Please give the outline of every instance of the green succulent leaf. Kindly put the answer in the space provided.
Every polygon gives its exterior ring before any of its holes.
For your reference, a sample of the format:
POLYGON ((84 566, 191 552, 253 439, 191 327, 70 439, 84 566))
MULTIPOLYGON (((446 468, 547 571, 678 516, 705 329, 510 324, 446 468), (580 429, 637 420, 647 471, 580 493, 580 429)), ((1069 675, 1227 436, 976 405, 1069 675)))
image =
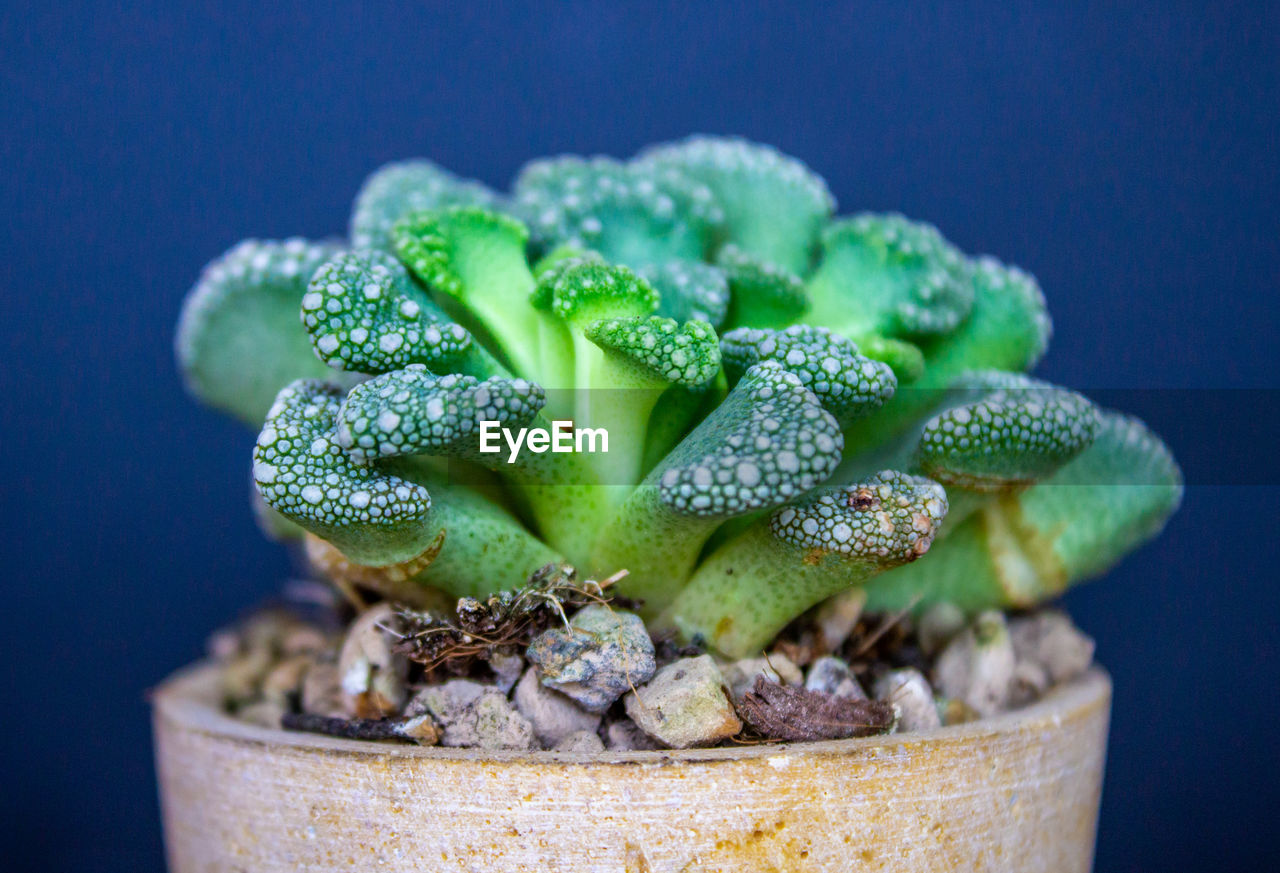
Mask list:
POLYGON ((468 331, 451 321, 410 278, 402 265, 389 255, 379 251, 345 252, 324 263, 315 273, 302 300, 302 323, 310 334, 315 353, 331 367, 365 373, 382 373, 415 363, 423 364, 438 372, 465 372, 485 374, 501 369, 474 343, 468 331))
POLYGON ((726 333, 720 341, 728 378, 733 384, 751 367, 763 360, 772 360, 781 363, 812 391, 842 426, 876 411, 895 393, 896 380, 890 367, 860 354, 857 346, 851 341, 826 329, 803 325, 795 325, 782 330, 741 328, 726 333))
POLYGON ((334 544, 350 559, 360 564, 385 565, 405 561, 420 554, 430 545, 435 533, 423 525, 432 503, 426 488, 372 466, 356 464, 338 442, 334 431, 344 392, 335 386, 315 380, 298 380, 280 391, 268 415, 253 452, 253 477, 266 503, 291 521, 334 544))
POLYGON ((813 302, 811 322, 833 328, 856 339, 867 336, 910 338, 944 335, 956 329, 969 314, 974 296, 963 255, 932 226, 895 215, 863 214, 831 224, 822 235, 822 261, 806 287, 813 302))
POLYGON ((561 244, 596 251, 611 261, 635 267, 677 259, 699 260, 707 254, 722 214, 709 189, 670 169, 626 164, 607 158, 564 157, 533 161, 522 170, 514 185, 514 207, 529 225, 539 246, 545 250, 561 244))
POLYGON ((623 365, 636 369, 640 379, 694 387, 705 385, 719 372, 721 359, 720 348, 714 329, 705 322, 693 321, 680 325, 675 320, 658 316, 635 316, 602 320, 591 323, 584 332, 587 338, 623 365))
POLYGON ((650 614, 666 604, 692 572, 698 555, 712 533, 726 520, 781 505, 822 483, 838 466, 843 445, 839 424, 801 380, 777 361, 766 360, 751 367, 724 400, 647 476, 643 484, 629 497, 600 539, 593 567, 626 567, 631 573, 621 586, 627 595, 645 600, 650 614))
POLYGON ((528 340, 540 330, 540 317, 529 302, 535 281, 526 257, 527 229, 517 220, 497 212, 474 207, 454 207, 434 211, 413 213, 399 220, 392 230, 393 245, 398 256, 421 282, 436 292, 448 312, 491 345, 521 375, 532 377, 538 373, 538 357, 528 340))
POLYGON ((628 268, 590 259, 580 259, 545 273, 535 294, 537 303, 562 319, 584 328, 594 322, 605 319, 645 316, 654 312, 658 305, 658 294, 650 284, 628 268))
POLYGON ((397 220, 411 213, 457 205, 495 207, 499 196, 479 182, 460 178, 426 159, 411 159, 388 164, 375 171, 363 184, 356 198, 350 222, 349 236, 352 248, 391 250, 391 229, 397 220))
POLYGON ((858 344, 860 352, 870 358, 886 364, 892 369, 899 384, 911 384, 919 380, 925 371, 925 357, 919 346, 909 342, 886 337, 870 336, 861 338, 858 344))
POLYGON ((953 385, 965 401, 936 415, 925 424, 917 449, 919 466, 924 473, 948 486, 992 492, 1028 485, 1047 476, 1078 455, 1093 442, 1098 423, 1097 411, 1090 401, 1082 395, 1021 374, 990 371, 967 374, 953 385))
POLYGON ((784 268, 750 254, 733 244, 722 247, 717 256, 716 264, 725 273, 730 289, 730 306, 725 322, 726 327, 783 327, 802 317, 809 307, 809 301, 801 278, 784 268))
POLYGON ((565 274, 560 283, 592 287, 571 299, 556 297, 574 329, 576 375, 573 420, 580 424, 603 429, 610 434, 610 451, 595 460, 601 482, 614 486, 614 497, 620 501, 643 473, 647 434, 651 429, 651 417, 656 405, 672 386, 696 389, 715 379, 720 369, 720 349, 714 329, 706 322, 688 322, 682 325, 661 316, 635 315, 590 320, 591 315, 609 311, 639 310, 651 305, 650 288, 624 269, 587 266, 565 274), (621 301, 613 296, 611 277, 620 275, 621 301))
POLYGON ((339 250, 334 245, 295 238, 283 241, 245 240, 209 264, 185 300, 178 325, 175 350, 188 390, 202 402, 231 414, 252 427, 258 427, 281 387, 298 378, 324 378, 330 371, 314 354, 306 332, 298 324, 298 310, 313 271, 339 250))
POLYGON ((1184 490, 1183 476, 1168 446, 1140 419, 1114 410, 1101 411, 1095 439, 1087 449, 1039 486, 1028 489, 1019 500, 1022 523, 1046 539, 1052 538, 1054 556, 1061 564, 1067 584, 1098 576, 1132 551, 1158 534, 1181 503, 1184 490))
POLYGON ((865 481, 819 492, 773 513, 769 520, 770 531, 778 539, 794 547, 811 551, 809 559, 825 555, 860 556, 883 561, 905 562, 922 556, 928 549, 947 510, 946 492, 932 480, 895 471, 883 471, 865 481))
POLYGON ((1128 415, 1106 410, 1099 413, 1095 438, 1087 448, 1052 475, 1025 490, 1004 494, 976 511, 936 544, 929 560, 885 574, 868 587, 868 609, 924 608, 946 600, 974 613, 987 608, 1024 608, 1059 594, 1068 587, 1107 571, 1119 560, 1158 534, 1180 503, 1183 492, 1182 475, 1167 446, 1140 421, 1128 415))
POLYGON ((1052 325, 1043 293, 1034 277, 1019 268, 1006 265, 992 257, 984 256, 968 261, 967 273, 975 298, 970 317, 949 335, 929 342, 924 347, 928 364, 926 377, 921 384, 944 387, 965 371, 981 369, 1024 371, 1032 369, 1044 354, 1052 334, 1052 325))
POLYGON ((481 423, 492 422, 503 428, 525 428, 535 420, 546 401, 542 387, 524 380, 492 377, 483 381, 464 375, 435 376, 422 365, 410 365, 404 369, 383 374, 354 387, 339 409, 334 440, 360 465, 379 459, 407 455, 438 455, 474 459, 480 455, 481 423))
POLYGON ((743 657, 759 651, 793 618, 819 602, 850 587, 864 584, 883 571, 918 560, 928 551, 949 507, 945 493, 936 482, 894 471, 883 471, 864 481, 833 489, 822 489, 772 513, 712 552, 657 623, 658 627, 673 627, 686 639, 703 641, 729 657, 743 657))
POLYGON ((452 297, 465 298, 480 277, 488 277, 503 259, 515 262, 511 271, 526 284, 527 263, 523 254, 529 232, 518 220, 494 211, 471 207, 453 207, 447 209, 410 213, 397 221, 391 232, 393 250, 409 270, 430 288, 452 297))
MULTIPOLYGON (((545 284, 548 288, 554 284, 556 273, 581 262, 608 263, 599 253, 583 249, 570 245, 561 245, 550 251, 540 258, 534 266, 533 271, 540 288, 545 284)), ((544 302, 540 308, 547 308, 544 302)))
POLYGON ((711 265, 696 261, 672 260, 641 268, 637 272, 659 292, 658 314, 682 322, 697 320, 706 322, 717 328, 723 324, 728 312, 730 297, 728 281, 723 271, 711 265))
POLYGON ((834 210, 835 201, 823 179, 798 160, 768 146, 733 137, 694 136, 678 142, 654 146, 641 153, 636 163, 675 170, 709 188, 724 216, 719 238, 766 262, 775 263, 795 273, 807 272, 820 231, 834 210))
POLYGON ((727 518, 790 500, 825 480, 837 467, 843 443, 838 424, 800 378, 775 361, 764 361, 750 368, 725 401, 667 458, 655 479, 662 501, 678 513, 704 517, 727 518))
MULTIPOLYGON (((875 416, 855 424, 845 435, 852 445, 867 448, 881 446, 917 426, 921 417, 933 411, 941 396, 960 377, 973 370, 1025 371, 1033 367, 1045 350, 1052 330, 1042 293, 1034 277, 1015 267, 1008 267, 989 257, 969 261, 965 269, 975 295, 970 315, 950 334, 921 341, 925 369, 908 390, 902 390, 875 416)), ((871 346, 864 340, 859 346, 865 350, 871 346)))

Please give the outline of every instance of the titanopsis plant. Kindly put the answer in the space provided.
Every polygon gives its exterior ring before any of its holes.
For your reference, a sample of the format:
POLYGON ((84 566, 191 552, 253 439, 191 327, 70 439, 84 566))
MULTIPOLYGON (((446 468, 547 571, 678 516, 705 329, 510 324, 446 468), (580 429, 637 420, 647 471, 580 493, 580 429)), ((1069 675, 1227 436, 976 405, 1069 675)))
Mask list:
POLYGON ((967 257, 929 225, 882 213, 833 218, 834 200, 820 176, 772 148, 732 138, 697 137, 648 149, 629 161, 559 157, 532 162, 505 196, 420 160, 389 165, 371 176, 357 197, 347 243, 244 241, 207 267, 185 304, 176 342, 179 361, 194 395, 260 429, 252 476, 281 533, 306 534, 310 553, 329 572, 403 600, 427 602, 438 589, 460 596, 513 587, 539 566, 561 561, 598 575, 628 569, 623 592, 640 600, 652 623, 735 656, 756 651, 803 610, 851 586, 866 586, 871 604, 888 608, 951 600, 968 610, 1033 604, 1105 569, 1157 532, 1181 500, 1181 475, 1165 445, 1139 422, 1025 374, 1045 351, 1051 325, 1034 278, 988 257, 967 257), (534 436, 517 451, 484 452, 486 429, 555 431, 555 421, 607 435, 608 450, 550 451, 534 436))

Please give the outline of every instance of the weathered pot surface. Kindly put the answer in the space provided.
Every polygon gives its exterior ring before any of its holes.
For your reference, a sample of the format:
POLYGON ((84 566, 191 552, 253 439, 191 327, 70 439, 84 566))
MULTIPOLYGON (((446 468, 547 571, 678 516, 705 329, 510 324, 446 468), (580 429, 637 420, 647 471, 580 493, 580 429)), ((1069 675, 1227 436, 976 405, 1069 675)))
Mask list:
POLYGON ((202 666, 171 677, 155 694, 156 753, 171 873, 335 871, 684 871, 1087 871, 1091 867, 1112 690, 1106 674, 1096 669, 1025 709, 971 724, 928 732, 809 744, 581 755, 546 752, 509 754, 366 743, 256 727, 228 717, 217 707, 216 674, 202 666))

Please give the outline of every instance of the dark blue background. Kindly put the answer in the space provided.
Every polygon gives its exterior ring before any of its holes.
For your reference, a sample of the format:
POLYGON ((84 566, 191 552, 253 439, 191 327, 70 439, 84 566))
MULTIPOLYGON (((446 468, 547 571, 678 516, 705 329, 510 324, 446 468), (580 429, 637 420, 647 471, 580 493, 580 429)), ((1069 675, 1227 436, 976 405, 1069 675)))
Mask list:
POLYGON ((2 569, 0 858, 5 869, 153 871, 162 868, 144 689, 199 653, 205 633, 275 587, 288 562, 255 532, 247 507, 249 433, 186 400, 172 365, 171 332, 181 298, 203 263, 241 237, 341 233, 359 179, 382 161, 421 154, 500 186, 528 156, 567 150, 625 155, 645 143, 697 130, 744 133, 802 157, 826 176, 845 209, 898 209, 935 222, 964 249, 995 252, 1036 272, 1047 290, 1059 333, 1041 372, 1084 389, 1205 389, 1130 396, 1173 440, 1195 484, 1162 542, 1067 600, 1115 677, 1117 695, 1098 853, 1100 870, 1273 869, 1280 858, 1276 680, 1276 548, 1275 393, 1211 389, 1277 389, 1280 19, 1261 5, 1127 5, 1125 10, 961 6, 794 4, 568 4, 407 6, 164 1, 132 4, 50 4, 44 13, 1 12, 0 246, 2 569))

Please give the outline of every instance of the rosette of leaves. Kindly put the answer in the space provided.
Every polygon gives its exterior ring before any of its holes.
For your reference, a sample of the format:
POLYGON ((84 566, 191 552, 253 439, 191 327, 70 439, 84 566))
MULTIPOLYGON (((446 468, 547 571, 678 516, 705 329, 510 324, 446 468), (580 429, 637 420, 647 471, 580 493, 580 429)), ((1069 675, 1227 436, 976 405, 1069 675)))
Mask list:
POLYGON ((509 588, 545 565, 571 565, 589 577, 629 571, 618 587, 655 625, 735 656, 759 650, 792 618, 844 588, 866 586, 871 603, 887 607, 950 600, 969 610, 1034 603, 1104 570, 1157 533, 1181 500, 1181 475, 1166 446, 1142 424, 1026 374, 1044 353, 1051 333, 1044 297, 1032 276, 989 257, 966 255, 930 225, 888 213, 839 216, 826 184, 800 160, 737 138, 696 137, 646 149, 634 159, 559 157, 533 161, 504 195, 420 160, 396 163, 375 173, 358 195, 347 241, 247 241, 210 263, 186 301, 177 336, 178 360, 193 395, 259 430, 250 468, 279 531, 306 532, 333 572, 412 604, 418 591, 480 597, 509 588), (608 451, 483 452, 483 427, 550 431, 557 420, 608 434, 608 451))

